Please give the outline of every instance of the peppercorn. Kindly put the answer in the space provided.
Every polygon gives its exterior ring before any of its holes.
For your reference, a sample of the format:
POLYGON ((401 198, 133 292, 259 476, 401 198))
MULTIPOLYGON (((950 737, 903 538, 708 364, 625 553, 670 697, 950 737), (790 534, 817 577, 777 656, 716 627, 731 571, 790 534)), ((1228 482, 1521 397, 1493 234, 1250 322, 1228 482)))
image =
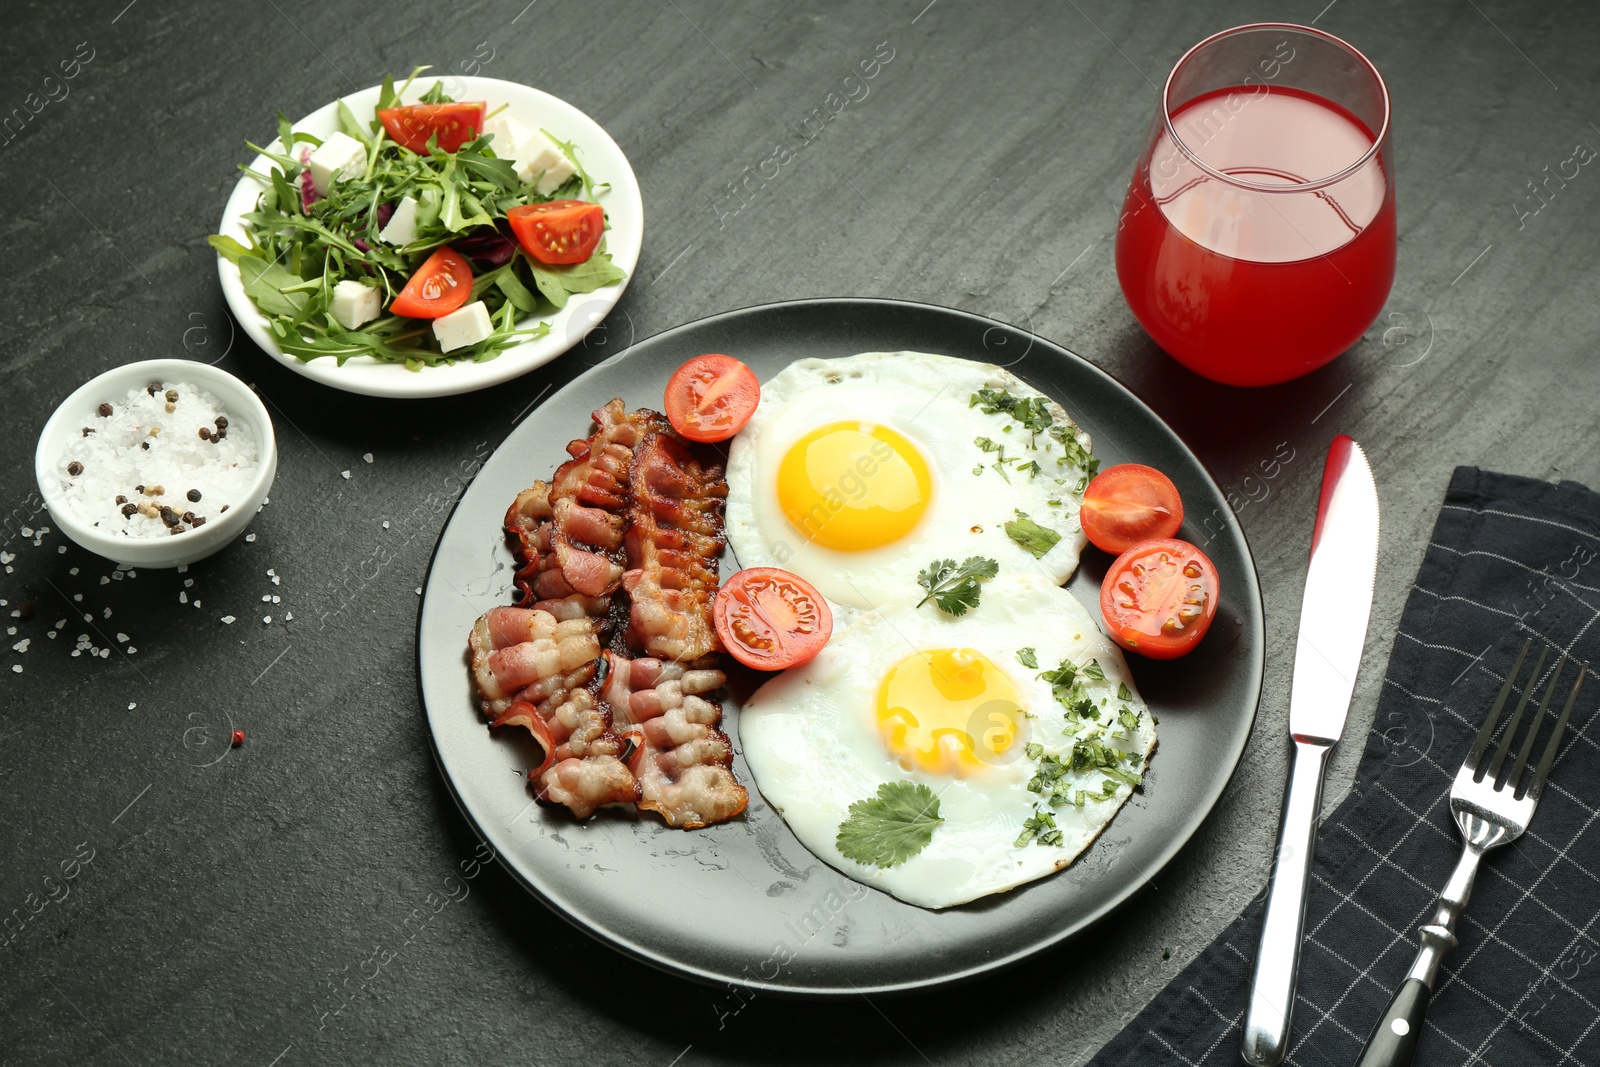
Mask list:
POLYGON ((195 517, 193 511, 184 511, 181 517, 183 522, 193 524, 195 517))
POLYGON ((212 436, 213 443, 219 442, 227 437, 227 429, 222 429, 212 436))
POLYGON ((219 513, 225 513, 229 509, 230 505, 225 504, 220 509, 219 513))
POLYGON ((136 504, 136 509, 139 513, 144 515, 149 518, 156 518, 160 516, 156 506, 146 501, 136 504))
POLYGON ((165 411, 170 414, 175 412, 176 406, 175 402, 168 401, 164 406, 165 411))
POLYGON ((70 476, 76 476, 82 473, 84 469, 82 462, 74 461, 69 462, 67 469, 70 476))
POLYGON ((211 438, 211 431, 206 426, 201 426, 198 431, 198 435, 200 439, 209 441, 211 438))
POLYGON ((152 426, 149 431, 149 435, 152 437, 158 437, 161 432, 161 428, 156 426, 152 426))
POLYGON ((219 430, 225 430, 229 425, 229 421, 225 415, 218 415, 214 421, 219 430))
POLYGON ((144 493, 145 487, 143 484, 138 484, 140 485, 135 486, 135 491, 139 493, 144 493))
POLYGON ((125 518, 130 518, 137 512, 137 506, 131 503, 126 503, 121 507, 121 512, 125 518))
POLYGON ((115 499, 115 503, 120 505, 128 503, 126 495, 118 494, 115 499))
POLYGON ((82 428, 82 436, 86 438, 95 432, 92 428, 86 426, 82 428))
POLYGON ((147 385, 147 394, 153 397, 162 387, 162 383, 156 382, 152 382, 147 385))
POLYGON ((175 403, 179 397, 178 390, 170 388, 165 391, 165 398, 168 403, 175 403))
POLYGON ((195 516, 190 525, 195 528, 198 528, 203 525, 207 521, 205 516, 195 516))
POLYGON ((103 402, 98 406, 97 413, 102 417, 110 417, 113 413, 113 406, 109 403, 103 402))
POLYGON ((177 525, 180 520, 178 515, 172 508, 165 506, 161 506, 159 513, 160 517, 164 524, 170 527, 177 525))
POLYGON ((181 525, 175 525, 170 527, 170 533, 173 535, 177 535, 186 532, 184 527, 181 525))
POLYGON ((202 498, 201 492, 195 488, 191 488, 186 494, 187 499, 192 502, 199 502, 202 498))
POLYGON ((145 491, 147 496, 161 496, 164 492, 164 487, 160 485, 149 485, 145 491))
POLYGON ((150 444, 147 440, 141 443, 141 448, 144 450, 150 450, 150 444))

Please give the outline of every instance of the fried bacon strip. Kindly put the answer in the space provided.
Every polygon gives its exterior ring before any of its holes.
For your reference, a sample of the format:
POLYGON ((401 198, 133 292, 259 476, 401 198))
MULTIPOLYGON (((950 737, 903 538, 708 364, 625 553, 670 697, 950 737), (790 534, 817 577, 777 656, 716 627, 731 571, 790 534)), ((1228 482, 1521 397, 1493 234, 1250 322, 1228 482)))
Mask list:
POLYGON ((721 706, 701 695, 715 691, 726 681, 721 670, 693 669, 652 658, 629 660, 607 650, 608 671, 602 691, 603 700, 615 710, 619 730, 637 747, 631 765, 640 789, 639 808, 658 812, 671 827, 695 829, 727 820, 745 810, 749 794, 733 777, 731 742, 719 728, 721 706))
POLYGON ((613 730, 611 710, 593 692, 600 651, 595 620, 587 618, 560 620, 544 610, 497 606, 476 620, 469 642, 473 671, 490 726, 519 725, 531 731, 546 753, 542 763, 528 773, 539 799, 564 805, 582 819, 604 803, 639 801, 640 787, 621 758, 626 744, 613 730))
POLYGON ((718 588, 718 557, 724 546, 723 509, 728 488, 720 465, 702 465, 675 436, 658 432, 645 438, 635 452, 630 474, 631 498, 625 542, 629 568, 622 581, 631 598, 629 641, 650 656, 680 662, 693 662, 721 648, 712 624, 711 607, 718 588))
POLYGON ((593 430, 588 438, 574 440, 566 446, 571 459, 559 466, 549 482, 537 482, 518 496, 509 509, 504 523, 521 567, 515 581, 522 593, 521 606, 536 606, 561 618, 604 615, 610 602, 605 599, 621 584, 625 554, 622 546, 629 495, 628 476, 636 446, 649 435, 667 429, 665 417, 644 408, 629 414, 618 397, 593 413, 593 430))

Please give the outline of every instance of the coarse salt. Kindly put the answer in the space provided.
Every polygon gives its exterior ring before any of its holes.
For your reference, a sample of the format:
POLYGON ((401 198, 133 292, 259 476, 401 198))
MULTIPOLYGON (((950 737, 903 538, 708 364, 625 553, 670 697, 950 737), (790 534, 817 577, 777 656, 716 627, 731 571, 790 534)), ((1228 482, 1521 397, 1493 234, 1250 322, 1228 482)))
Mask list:
POLYGON ((258 475, 258 444, 245 426, 224 420, 220 432, 217 422, 228 414, 216 396, 187 383, 161 383, 157 389, 133 388, 122 398, 109 401, 110 416, 88 415, 90 434, 70 438, 66 450, 56 463, 64 501, 80 519, 109 534, 141 539, 170 536, 172 530, 193 528, 181 520, 169 528, 157 509, 168 507, 179 516, 189 511, 199 518, 214 519, 222 505, 240 502, 258 475), (125 516, 118 495, 129 504, 150 506, 125 516), (190 490, 199 491, 200 501, 189 500, 190 490), (145 492, 159 486, 162 493, 145 492))

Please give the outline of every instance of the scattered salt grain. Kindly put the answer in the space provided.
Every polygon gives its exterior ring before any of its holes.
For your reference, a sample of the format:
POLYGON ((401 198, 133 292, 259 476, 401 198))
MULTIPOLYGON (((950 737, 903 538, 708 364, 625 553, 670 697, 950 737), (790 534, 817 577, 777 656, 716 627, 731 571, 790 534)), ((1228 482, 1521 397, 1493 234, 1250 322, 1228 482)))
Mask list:
POLYGON ((272 604, 277 604, 281 602, 281 597, 278 595, 274 595, 270 597, 272 604))
POLYGON ((82 593, 72 595, 75 602, 81 602, 83 598, 82 593))
POLYGON ((47 631, 47 637, 53 640, 57 637, 58 631, 56 630, 51 630, 47 631))
POLYGON ((294 617, 291 611, 286 613, 284 617, 284 621, 292 621, 294 617))
POLYGON ((132 655, 138 652, 137 648, 133 646, 130 646, 125 649, 127 655, 132 655))
POLYGON ((191 588, 194 583, 194 579, 190 578, 191 579, 185 579, 183 584, 185 588, 191 588))
POLYGON ((374 456, 372 452, 368 452, 363 454, 362 458, 366 463, 371 464, 374 462, 374 456))
POLYGON ((188 602, 188 597, 186 592, 180 591, 178 598, 178 602, 181 604, 188 602))
POLYGON ((127 710, 135 710, 138 706, 136 702, 130 702, 127 706, 127 710))
POLYGON ((118 581, 124 580, 125 572, 120 571, 116 571, 110 576, 111 580, 118 581))
POLYGON ((24 673, 24 667, 20 664, 13 664, 12 669, 13 672, 19 674, 24 673))
POLYGON ((15 554, 7 552, 0 551, 0 564, 9 563, 13 561, 16 557, 15 554))
POLYGON ((116 636, 119 643, 126 644, 130 639, 126 633, 119 632, 116 636))
POLYGON ((188 564, 180 564, 176 569, 176 573, 182 574, 187 573, 188 569, 188 564))
POLYGON ((422 595, 422 587, 416 587, 415 591, 416 595, 422 595))
POLYGON ((386 530, 390 528, 390 523, 387 519, 382 522, 382 528, 386 530))
POLYGON ((62 618, 55 623, 55 629, 60 630, 65 628, 66 619, 62 618))
POLYGON ((269 602, 273 599, 270 594, 266 594, 261 597, 262 602, 269 602))
POLYGON ((256 540, 256 536, 254 533, 250 533, 245 536, 244 540, 248 543, 252 543, 256 540))
POLYGON ((62 545, 57 548, 58 554, 66 554, 68 550, 66 545, 62 545))
POLYGON ((342 477, 346 480, 350 480, 352 476, 350 470, 344 470, 340 472, 342 477))
POLYGON ((125 510, 140 503, 159 504, 169 495, 159 487, 170 487, 170 498, 180 502, 189 489, 199 489, 206 501, 204 517, 211 517, 216 506, 241 500, 258 474, 258 445, 248 427, 229 421, 218 397, 187 383, 169 383, 164 393, 137 387, 99 410, 111 412, 96 419, 94 434, 72 438, 56 464, 63 500, 82 520, 111 535, 148 539, 193 527, 179 520, 171 525, 151 510, 125 510))
POLYGON ((231 624, 236 621, 236 617, 230 614, 221 617, 221 622, 225 624, 231 624))
POLYGON ((69 575, 73 576, 77 576, 80 572, 79 568, 75 566, 69 569, 69 575))
POLYGON ((103 618, 108 619, 112 616, 113 613, 111 607, 106 607, 103 611, 103 618))
POLYGON ((106 585, 110 584, 111 579, 109 577, 102 575, 99 580, 99 585, 106 585))
POLYGON ((92 622, 93 618, 92 614, 88 613, 84 613, 83 618, 84 622, 92 622))
POLYGON ((26 538, 31 538, 34 534, 34 530, 29 527, 22 527, 20 531, 21 535, 26 538))
POLYGON ((99 654, 102 659, 109 659, 110 653, 110 649, 108 648, 106 649, 101 649, 99 654))
POLYGON ((263 616, 262 620, 264 624, 270 624, 273 618, 269 615, 265 615, 267 616, 263 616))
POLYGON ((281 580, 279 576, 274 575, 272 578, 272 583, 275 585, 281 585, 281 580))
POLYGON ((13 650, 20 653, 26 653, 31 642, 31 638, 24 638, 13 645, 13 650))

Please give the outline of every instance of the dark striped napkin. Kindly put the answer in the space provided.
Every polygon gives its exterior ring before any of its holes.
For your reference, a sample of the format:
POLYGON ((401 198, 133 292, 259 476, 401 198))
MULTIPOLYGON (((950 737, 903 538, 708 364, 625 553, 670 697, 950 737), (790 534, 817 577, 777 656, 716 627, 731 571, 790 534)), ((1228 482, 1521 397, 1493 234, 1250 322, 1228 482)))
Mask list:
MULTIPOLYGON (((1351 1065, 1410 965, 1422 926, 1459 854, 1460 839, 1448 807, 1449 784, 1525 638, 1541 640, 1600 666, 1600 495, 1572 481, 1556 484, 1462 467, 1455 471, 1417 579, 1409 595, 1352 792, 1319 830, 1288 1064, 1351 1065)), ((1600 729, 1594 728, 1600 677, 1587 680, 1530 831, 1518 841, 1488 853, 1432 997, 1416 1063, 1428 1065, 1600 1065, 1600 729)), ((1091 1067, 1238 1065, 1243 1015, 1265 892, 1092 1061, 1091 1067)))

